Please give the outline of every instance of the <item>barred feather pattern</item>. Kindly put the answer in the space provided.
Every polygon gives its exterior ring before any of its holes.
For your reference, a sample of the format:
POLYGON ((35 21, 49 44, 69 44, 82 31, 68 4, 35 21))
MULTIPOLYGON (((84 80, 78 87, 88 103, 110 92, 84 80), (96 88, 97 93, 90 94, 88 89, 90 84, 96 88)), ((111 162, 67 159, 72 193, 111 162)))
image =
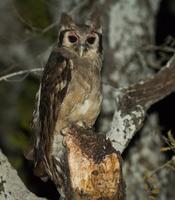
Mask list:
POLYGON ((53 137, 55 126, 57 120, 60 107, 63 100, 66 94, 67 88, 69 83, 71 79, 71 65, 68 59, 63 56, 61 52, 57 48, 53 50, 45 67, 38 94, 38 98, 36 111, 34 112, 34 116, 33 123, 35 131, 35 139, 34 154, 35 170, 35 174, 39 176, 48 176, 45 174, 53 175, 49 169, 53 165, 51 156, 51 152, 53 137))

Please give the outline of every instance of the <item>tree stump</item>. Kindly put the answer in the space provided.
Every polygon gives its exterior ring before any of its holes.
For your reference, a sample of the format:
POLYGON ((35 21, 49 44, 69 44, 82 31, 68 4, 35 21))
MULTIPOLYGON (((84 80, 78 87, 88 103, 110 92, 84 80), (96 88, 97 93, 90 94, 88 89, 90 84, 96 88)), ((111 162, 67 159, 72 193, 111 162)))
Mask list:
MULTIPOLYGON (((53 175, 51 178, 58 187, 62 187, 61 191, 62 199, 81 200, 120 200, 124 199, 124 183, 122 175, 121 158, 120 154, 113 148, 110 141, 103 136, 105 135, 94 133, 94 130, 86 129, 76 125, 72 125, 70 128, 66 128, 63 132, 64 138, 64 145, 65 149, 63 157, 60 160, 59 166, 61 166, 62 170, 59 179, 58 176, 54 176, 54 169, 50 168, 50 170, 53 175)), ((57 189, 60 191, 60 188, 57 189)))

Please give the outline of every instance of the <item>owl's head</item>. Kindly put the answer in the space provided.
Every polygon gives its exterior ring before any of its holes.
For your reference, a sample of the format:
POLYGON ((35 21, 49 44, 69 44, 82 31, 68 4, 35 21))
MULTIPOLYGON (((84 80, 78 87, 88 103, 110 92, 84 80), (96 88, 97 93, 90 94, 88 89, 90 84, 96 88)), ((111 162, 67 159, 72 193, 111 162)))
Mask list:
POLYGON ((82 24, 80 25, 75 23, 75 22, 72 18, 72 17, 64 13, 61 17, 60 23, 59 36, 59 42, 58 42, 60 47, 68 48, 70 50, 74 52, 81 57, 84 57, 92 55, 101 55, 102 53, 102 30, 99 18, 97 16, 91 17, 91 19, 88 24, 82 24))

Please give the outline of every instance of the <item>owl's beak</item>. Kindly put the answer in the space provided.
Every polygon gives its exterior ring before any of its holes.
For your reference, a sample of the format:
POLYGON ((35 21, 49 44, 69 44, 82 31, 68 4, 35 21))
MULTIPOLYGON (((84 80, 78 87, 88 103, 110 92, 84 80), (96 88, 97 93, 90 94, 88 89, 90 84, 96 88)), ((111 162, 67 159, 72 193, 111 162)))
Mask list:
POLYGON ((82 57, 85 50, 85 45, 84 44, 80 44, 79 47, 79 56, 82 57))

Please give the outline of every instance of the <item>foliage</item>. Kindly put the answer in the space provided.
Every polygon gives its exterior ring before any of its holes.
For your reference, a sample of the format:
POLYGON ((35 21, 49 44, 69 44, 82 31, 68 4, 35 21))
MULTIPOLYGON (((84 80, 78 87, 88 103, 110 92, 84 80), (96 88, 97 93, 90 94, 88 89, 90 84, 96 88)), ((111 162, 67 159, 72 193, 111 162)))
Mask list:
POLYGON ((165 163, 160 166, 151 172, 149 173, 147 172, 144 178, 145 183, 144 188, 146 192, 148 195, 147 199, 144 200, 154 200, 159 198, 160 189, 162 189, 158 187, 160 179, 159 181, 158 173, 162 170, 166 170, 168 172, 169 170, 169 173, 173 171, 174 173, 175 171, 175 139, 171 131, 170 130, 167 134, 167 136, 165 139, 165 140, 168 145, 169 146, 163 147, 160 150, 161 152, 174 151, 174 155, 172 156, 170 160, 169 160, 165 163))
POLYGON ((165 140, 168 145, 167 147, 163 147, 161 148, 161 152, 166 152, 171 150, 175 152, 175 139, 171 131, 170 130, 167 134, 167 138, 165 138, 165 140))

